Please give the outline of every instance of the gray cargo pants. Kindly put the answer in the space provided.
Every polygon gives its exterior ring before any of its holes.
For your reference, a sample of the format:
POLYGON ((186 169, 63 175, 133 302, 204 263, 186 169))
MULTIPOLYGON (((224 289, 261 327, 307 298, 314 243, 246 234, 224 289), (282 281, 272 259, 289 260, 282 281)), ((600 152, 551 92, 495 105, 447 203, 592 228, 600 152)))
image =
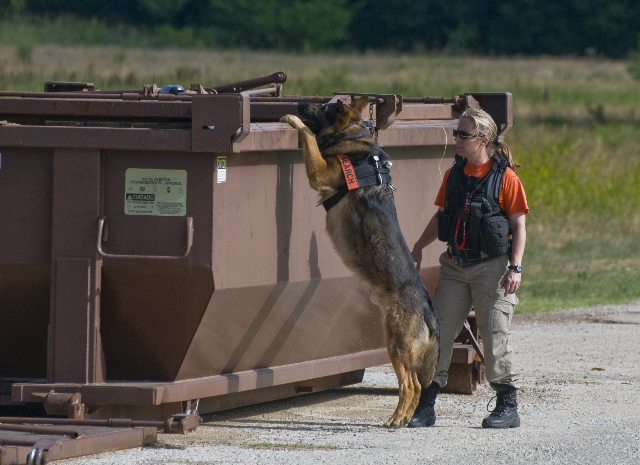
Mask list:
POLYGON ((460 332, 471 307, 475 310, 477 323, 484 346, 485 366, 487 380, 492 383, 514 385, 513 352, 510 342, 510 326, 515 305, 519 302, 514 293, 505 297, 500 281, 508 269, 509 256, 505 255, 473 266, 461 267, 454 263, 445 251, 440 258, 440 272, 436 289, 433 299, 440 323, 440 355, 434 379, 442 388, 447 382, 447 373, 451 360, 454 340, 460 332))

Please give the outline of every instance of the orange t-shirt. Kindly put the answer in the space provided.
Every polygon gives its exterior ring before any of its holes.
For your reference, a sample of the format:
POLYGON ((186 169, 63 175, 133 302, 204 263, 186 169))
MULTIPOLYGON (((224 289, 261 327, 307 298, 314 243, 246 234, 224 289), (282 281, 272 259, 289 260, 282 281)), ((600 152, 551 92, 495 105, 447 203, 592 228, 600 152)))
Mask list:
MULTIPOLYGON (((499 195, 499 203, 501 208, 506 212, 507 216, 522 212, 526 214, 529 210, 524 189, 516 173, 509 167, 505 171, 499 195)), ((469 176, 478 177, 483 177, 488 174, 495 160, 491 159, 485 163, 480 165, 465 164, 464 169, 464 174, 469 176)), ((452 167, 446 172, 435 201, 436 206, 444 208, 445 204, 445 187, 452 167)))

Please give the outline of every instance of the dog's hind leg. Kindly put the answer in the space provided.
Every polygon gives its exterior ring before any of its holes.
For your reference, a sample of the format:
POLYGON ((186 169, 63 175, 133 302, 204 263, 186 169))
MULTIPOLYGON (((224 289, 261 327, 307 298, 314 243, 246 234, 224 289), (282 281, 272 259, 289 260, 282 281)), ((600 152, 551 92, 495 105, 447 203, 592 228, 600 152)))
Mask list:
POLYGON ((397 407, 394 413, 388 421, 384 423, 384 427, 395 428, 402 427, 407 425, 417 405, 421 391, 421 387, 419 382, 415 365, 409 361, 412 359, 412 354, 406 354, 403 358, 397 354, 390 354, 390 358, 395 372, 398 379, 399 391, 399 398, 397 407))
POLYGON ((406 426, 411 419, 420 399, 422 389, 421 384, 419 380, 418 371, 414 369, 411 374, 413 383, 415 387, 413 391, 413 397, 410 402, 409 407, 405 413, 403 420, 403 425, 406 426))
POLYGON ((384 424, 385 427, 392 428, 399 427, 400 425, 397 419, 399 418, 407 391, 406 380, 406 373, 404 365, 396 356, 389 354, 395 372, 397 377, 399 389, 399 398, 397 406, 392 416, 384 424))

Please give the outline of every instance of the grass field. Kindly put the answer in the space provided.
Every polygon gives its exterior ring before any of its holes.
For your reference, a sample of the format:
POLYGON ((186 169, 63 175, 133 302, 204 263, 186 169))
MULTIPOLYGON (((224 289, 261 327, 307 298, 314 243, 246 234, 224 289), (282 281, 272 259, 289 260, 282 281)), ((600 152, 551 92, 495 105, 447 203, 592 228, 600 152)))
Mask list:
POLYGON ((625 302, 640 299, 640 134, 640 82, 631 79, 625 62, 593 58, 491 58, 371 53, 360 55, 303 55, 240 51, 216 51, 181 49, 129 49, 118 47, 82 47, 36 46, 28 45, 0 46, 0 90, 40 91, 46 80, 64 80, 92 82, 101 89, 140 88, 145 84, 199 84, 211 86, 283 71, 289 76, 284 93, 299 95, 330 95, 335 91, 350 91, 401 94, 406 97, 446 96, 468 92, 510 91, 514 97, 514 127, 506 139, 522 167, 518 171, 527 192, 531 212, 527 218, 528 241, 518 312, 606 303, 625 302))

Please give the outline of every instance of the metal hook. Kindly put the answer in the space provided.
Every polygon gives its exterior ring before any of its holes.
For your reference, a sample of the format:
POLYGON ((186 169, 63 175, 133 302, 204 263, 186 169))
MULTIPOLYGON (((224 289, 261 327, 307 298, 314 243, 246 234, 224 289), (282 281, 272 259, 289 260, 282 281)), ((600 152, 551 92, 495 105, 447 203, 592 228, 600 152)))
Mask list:
POLYGON ((184 412, 187 414, 197 414, 199 405, 199 400, 201 399, 197 399, 196 402, 195 408, 193 409, 188 409, 184 412))
POLYGON ((27 460, 26 465, 44 465, 44 453, 43 449, 32 448, 27 457, 27 460))

